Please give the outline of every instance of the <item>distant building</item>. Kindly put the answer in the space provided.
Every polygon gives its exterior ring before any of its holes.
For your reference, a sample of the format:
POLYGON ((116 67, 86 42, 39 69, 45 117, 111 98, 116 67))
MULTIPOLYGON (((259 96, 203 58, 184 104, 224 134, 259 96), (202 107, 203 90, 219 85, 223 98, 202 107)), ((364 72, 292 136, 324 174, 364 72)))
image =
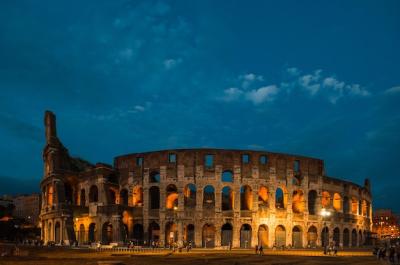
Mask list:
POLYGON ((37 226, 38 226, 39 222, 40 204, 40 195, 38 194, 32 194, 28 195, 23 195, 17 196, 13 198, 13 203, 15 206, 13 213, 13 217, 25 219, 26 222, 32 225, 37 226))
POLYGON ((399 228, 400 230, 399 219, 398 217, 392 210, 388 209, 378 209, 374 212, 373 217, 373 230, 377 235, 378 239, 392 238, 396 238, 400 237, 399 228))

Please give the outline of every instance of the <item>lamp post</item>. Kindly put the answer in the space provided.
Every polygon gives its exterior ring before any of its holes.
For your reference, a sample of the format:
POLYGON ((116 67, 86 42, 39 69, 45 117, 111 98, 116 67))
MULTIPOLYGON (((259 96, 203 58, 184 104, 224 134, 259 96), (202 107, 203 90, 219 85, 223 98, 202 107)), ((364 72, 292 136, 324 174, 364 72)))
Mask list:
MULTIPOLYGON (((324 234, 325 232, 324 240, 323 245, 324 243, 324 253, 326 256, 327 252, 327 242, 329 242, 328 235, 328 231, 326 230, 328 230, 326 225, 326 221, 324 221, 324 231, 325 229, 324 234)), ((331 214, 332 213, 328 211, 324 208, 322 208, 321 213, 320 213, 324 220, 325 217, 329 217, 331 214)))

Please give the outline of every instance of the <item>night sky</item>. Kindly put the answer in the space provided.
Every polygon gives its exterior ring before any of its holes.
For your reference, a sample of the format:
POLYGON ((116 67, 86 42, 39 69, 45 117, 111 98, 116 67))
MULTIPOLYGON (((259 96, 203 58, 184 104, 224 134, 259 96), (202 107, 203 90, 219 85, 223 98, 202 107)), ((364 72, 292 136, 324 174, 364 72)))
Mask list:
POLYGON ((43 116, 45 110, 53 110, 57 116, 58 135, 71 154, 95 162, 112 163, 114 156, 135 152, 172 148, 207 147, 264 150, 324 158, 327 175, 353 181, 362 185, 365 177, 371 178, 375 207, 391 207, 399 211, 400 173, 400 1, 210 1, 71 1, 37 0, 27 1, 1 0, 0 9, 0 194, 38 191, 42 172, 42 150, 44 146, 43 116))

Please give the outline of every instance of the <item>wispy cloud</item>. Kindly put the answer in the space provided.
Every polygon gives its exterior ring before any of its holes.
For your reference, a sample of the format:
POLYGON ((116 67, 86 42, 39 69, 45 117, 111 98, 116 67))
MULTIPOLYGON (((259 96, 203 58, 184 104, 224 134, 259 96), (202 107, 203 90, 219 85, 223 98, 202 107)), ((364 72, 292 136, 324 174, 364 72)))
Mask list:
POLYGON ((273 101, 275 96, 276 96, 279 91, 277 86, 275 85, 269 85, 271 86, 267 86, 252 90, 246 93, 246 99, 247 99, 256 105, 260 104, 266 101, 273 101))
POLYGON ((391 94, 400 93, 400 86, 394 86, 396 87, 392 87, 384 91, 385 94, 391 94))
MULTIPOLYGON (((271 102, 279 99, 281 94, 287 96, 291 91, 297 90, 313 98, 323 98, 327 100, 332 104, 336 104, 341 98, 349 96, 358 97, 364 97, 372 95, 367 89, 356 83, 347 83, 339 79, 333 75, 325 75, 321 69, 314 70, 313 72, 301 75, 301 71, 295 67, 290 67, 285 70, 290 75, 282 79, 279 86, 275 84, 263 84, 265 81, 263 75, 257 75, 252 73, 238 76, 237 81, 240 85, 229 88, 224 90, 223 100, 229 102, 237 100, 246 100, 256 105, 266 102, 271 102)), ((400 87, 395 87, 388 90, 386 93, 395 93, 400 91, 400 87)))
POLYGON ((164 60, 163 65, 164 65, 165 69, 169 70, 174 68, 182 62, 182 59, 180 58, 176 58, 178 59, 168 59, 164 60))

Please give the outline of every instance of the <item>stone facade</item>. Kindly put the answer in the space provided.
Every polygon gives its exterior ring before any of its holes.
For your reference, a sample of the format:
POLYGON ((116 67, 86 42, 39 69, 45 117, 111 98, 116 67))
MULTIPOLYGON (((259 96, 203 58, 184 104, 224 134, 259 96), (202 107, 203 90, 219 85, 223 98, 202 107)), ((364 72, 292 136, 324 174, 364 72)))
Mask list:
POLYGON ((213 149, 182 149, 130 154, 116 157, 113 166, 100 163, 93 165, 81 159, 72 158, 57 137, 55 115, 47 111, 45 116, 46 144, 43 154, 45 175, 41 183, 42 195, 41 219, 42 237, 45 242, 62 240, 67 243, 75 240, 83 244, 88 242, 119 243, 132 239, 138 244, 148 244, 154 241, 164 246, 174 242, 181 244, 191 241, 198 247, 214 247, 229 246, 246 248, 261 244, 267 247, 277 246, 312 247, 334 242, 345 247, 363 245, 370 232, 372 208, 369 180, 365 181, 364 186, 325 176, 323 160, 313 158, 260 151, 213 149), (331 215, 324 217, 320 214, 322 209, 331 215))

